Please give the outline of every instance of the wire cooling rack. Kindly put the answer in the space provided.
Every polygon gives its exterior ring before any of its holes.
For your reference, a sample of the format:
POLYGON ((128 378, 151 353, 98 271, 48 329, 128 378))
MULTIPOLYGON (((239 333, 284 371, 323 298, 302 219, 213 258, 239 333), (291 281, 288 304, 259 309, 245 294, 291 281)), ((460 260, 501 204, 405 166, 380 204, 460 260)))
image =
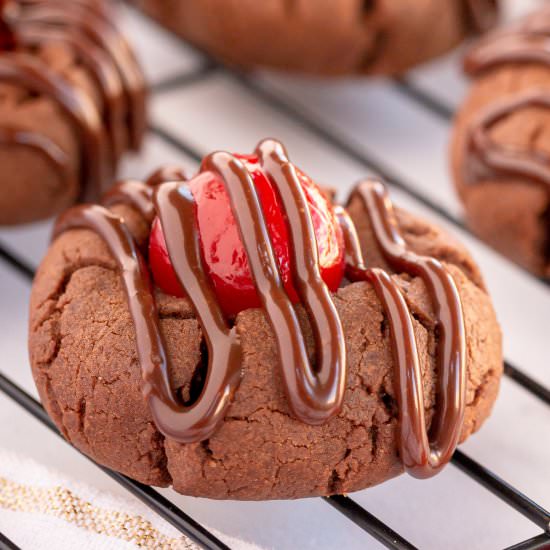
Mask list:
MULTIPOLYGON (((505 419, 492 432, 489 425, 474 439, 483 441, 486 429, 492 445, 471 446, 475 454, 484 458, 483 463, 458 450, 451 464, 471 480, 451 479, 445 473, 426 484, 432 493, 424 501, 423 490, 404 481, 383 492, 376 507, 362 504, 375 489, 349 496, 336 496, 317 500, 333 507, 329 516, 318 507, 308 509, 323 519, 316 532, 297 532, 282 536, 282 529, 293 531, 289 516, 281 514, 281 537, 266 544, 275 548, 334 547, 341 536, 344 544, 358 548, 383 546, 395 549, 434 548, 482 548, 535 549, 550 548, 550 514, 542 505, 548 506, 550 491, 548 428, 550 397, 550 375, 544 367, 543 341, 533 345, 532 337, 544 335, 544 322, 550 327, 550 294, 548 285, 517 268, 478 242, 465 228, 445 170, 445 144, 451 116, 465 88, 453 56, 414 73, 407 79, 364 83, 325 83, 264 74, 248 75, 227 69, 189 48, 129 8, 124 8, 123 20, 140 53, 152 84, 152 125, 143 155, 128 162, 122 173, 141 178, 162 162, 180 162, 193 168, 208 150, 221 147, 247 151, 267 132, 284 140, 293 159, 312 175, 345 191, 357 178, 374 172, 386 178, 396 201, 447 226, 471 247, 485 272, 505 329, 505 336, 519 343, 506 349, 507 357, 502 400, 509 398, 505 419), (414 509, 433 501, 449 506, 449 517, 456 511, 446 492, 454 492, 462 502, 460 522, 448 517, 454 530, 443 534, 445 523, 418 528, 422 515, 412 519, 414 509), (484 465, 496 462, 500 470, 538 494, 541 505, 528 497, 520 488, 484 465), (528 479, 516 474, 517 464, 502 452, 525 445, 525 453, 510 452, 529 471, 528 479), (528 330, 518 331, 510 318, 529 311, 528 330), (520 425, 519 432, 535 432, 536 441, 524 444, 523 433, 511 433, 520 425), (510 511, 527 520, 518 525, 510 511), (523 542, 505 539, 522 533, 523 542), (398 511, 402 495, 410 502, 398 511), (485 489, 501 501, 486 499, 485 489), (350 540, 346 538, 353 523, 356 527, 350 540), (383 511, 383 519, 372 514, 379 509, 383 511)), ((1 330, 25 318, 13 314, 24 306, 37 263, 46 247, 50 223, 0 232, 0 283, 2 287, 1 330)), ((223 508, 196 507, 196 500, 177 500, 169 490, 160 492, 97 465, 108 476, 197 543, 209 549, 225 549, 229 547, 198 520, 190 510, 211 521, 222 509, 224 514, 238 503, 222 503, 223 508)), ((43 426, 60 435, 34 396, 19 330, 11 343, 5 330, 7 359, 19 362, 17 368, 0 366, 0 392, 23 408, 43 426)), ((0 533, 0 548, 17 548, 16 544, 0 533)), ((266 545, 261 535, 256 542, 266 545)))

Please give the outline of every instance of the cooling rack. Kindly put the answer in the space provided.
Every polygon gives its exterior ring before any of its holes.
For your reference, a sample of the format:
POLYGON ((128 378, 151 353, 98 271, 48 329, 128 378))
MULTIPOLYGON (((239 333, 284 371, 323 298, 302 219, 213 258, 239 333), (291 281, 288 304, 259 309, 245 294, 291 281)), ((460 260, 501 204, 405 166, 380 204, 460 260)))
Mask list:
MULTIPOLYGON (((446 171, 445 147, 451 117, 467 86, 458 73, 455 54, 411 74, 405 80, 329 83, 264 74, 248 75, 222 67, 199 52, 192 50, 130 8, 123 8, 123 22, 134 41, 153 86, 151 127, 143 155, 126 163, 122 175, 141 177, 163 162, 179 162, 192 170, 207 151, 222 147, 247 152, 267 132, 285 142, 293 158, 315 177, 336 187, 343 195, 357 179, 374 172, 386 178, 396 202, 447 227, 470 247, 486 275, 507 338, 505 380, 494 420, 453 456, 452 464, 442 475, 421 484, 403 478, 357 494, 289 503, 213 503, 177 497, 170 491, 157 491, 99 466, 82 467, 88 477, 96 467, 205 549, 229 548, 203 521, 225 532, 232 522, 254 542, 271 548, 335 547, 337 543, 350 548, 488 548, 531 549, 550 548, 550 513, 544 508, 550 505, 550 451, 547 428, 550 417, 550 374, 547 369, 544 334, 549 335, 550 293, 548 285, 516 267, 477 241, 464 226, 446 171), (255 521, 265 523, 261 528, 248 526, 255 521), (295 514, 303 524, 298 527, 292 521, 295 514)), ((36 399, 27 364, 21 326, 25 325, 26 301, 34 272, 47 244, 50 222, 22 229, 0 230, 0 283, 2 287, 0 321, 4 355, 0 368, 0 394, 29 413, 36 425, 60 435, 36 399)), ((0 415, 8 411, 15 426, 11 435, 0 430, 0 441, 21 441, 18 424, 19 411, 0 400, 0 415)), ((17 548, 16 543, 0 533, 0 548, 17 548)), ((48 456, 46 446, 39 451, 48 456)))

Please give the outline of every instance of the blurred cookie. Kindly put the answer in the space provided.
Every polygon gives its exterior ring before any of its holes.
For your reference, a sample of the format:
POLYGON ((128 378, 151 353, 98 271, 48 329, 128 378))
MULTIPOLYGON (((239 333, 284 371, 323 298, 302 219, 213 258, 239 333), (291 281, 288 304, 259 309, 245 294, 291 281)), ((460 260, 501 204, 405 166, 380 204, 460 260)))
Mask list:
POLYGON ((0 177, 0 224, 14 224, 46 218, 60 211, 79 199, 95 200, 112 180, 118 161, 126 150, 139 148, 145 127, 145 83, 140 69, 129 46, 113 22, 110 6, 105 2, 97 0, 81 0, 74 2, 55 0, 23 0, 2 2, 0 9, 0 163, 2 170, 0 177))
POLYGON ((548 44, 550 37, 550 8, 545 7, 518 23, 490 35, 481 41, 470 51, 465 60, 466 71, 474 79, 470 93, 456 116, 451 152, 452 169, 456 186, 465 208, 467 221, 473 231, 502 253, 539 276, 550 277, 550 51, 548 44))
POLYGON ((269 67, 285 71, 332 75, 359 74, 399 74, 413 66, 443 53, 457 44, 470 33, 486 29, 495 23, 497 12, 497 0, 338 0, 276 0, 269 2, 259 2, 252 0, 134 0, 142 9, 161 23, 193 44, 226 63, 244 68, 269 67))

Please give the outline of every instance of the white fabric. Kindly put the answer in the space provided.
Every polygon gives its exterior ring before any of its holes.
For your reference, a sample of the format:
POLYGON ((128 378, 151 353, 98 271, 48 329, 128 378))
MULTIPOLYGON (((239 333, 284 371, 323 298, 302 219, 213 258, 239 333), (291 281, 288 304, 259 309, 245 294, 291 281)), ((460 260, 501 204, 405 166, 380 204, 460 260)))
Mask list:
MULTIPOLYGON (((117 517, 113 512, 121 512, 132 516, 133 522, 143 526, 150 522, 151 533, 171 542, 165 546, 159 546, 158 539, 151 537, 146 544, 139 547, 187 549, 194 550, 198 547, 139 501, 131 497, 127 498, 99 491, 88 485, 75 481, 32 460, 0 449, 0 531, 23 549, 48 548, 59 550, 128 550, 139 546, 136 540, 128 542, 113 534, 97 533, 97 523, 91 520, 92 527, 81 526, 86 522, 86 516, 117 517), (79 506, 69 507, 68 520, 57 516, 63 513, 50 504, 56 499, 70 495, 70 502, 76 502, 79 506), (49 501, 49 508, 41 511, 30 505, 39 501, 49 501), (74 511, 84 508, 84 513, 79 516, 74 511)), ((231 548, 242 550, 257 550, 257 546, 213 532, 231 548)))

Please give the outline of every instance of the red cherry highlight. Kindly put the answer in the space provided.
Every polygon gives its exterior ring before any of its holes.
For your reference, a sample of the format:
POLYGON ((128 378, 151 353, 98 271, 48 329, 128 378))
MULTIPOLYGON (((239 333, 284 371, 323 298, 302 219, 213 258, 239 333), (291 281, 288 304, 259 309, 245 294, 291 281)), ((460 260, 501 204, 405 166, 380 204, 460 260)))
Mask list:
MULTIPOLYGON (((261 307, 261 303, 254 285, 247 258, 231 208, 228 195, 220 178, 210 171, 200 173, 188 183, 196 203, 196 219, 205 269, 211 280, 221 308, 228 317, 233 317, 245 309, 261 307)), ((301 172, 297 171, 311 215, 317 244, 321 277, 331 291, 336 291, 342 281, 344 270, 344 248, 342 232, 331 205, 319 188, 310 178, 301 172)), ((285 290, 293 304, 300 301, 292 281, 290 241, 286 218, 276 191, 260 167, 257 157, 250 155, 237 155, 246 165, 251 174, 263 211, 285 290)), ((170 262, 160 221, 155 218, 151 232, 149 246, 149 262, 155 283, 166 293, 180 297, 185 295, 170 262)))

